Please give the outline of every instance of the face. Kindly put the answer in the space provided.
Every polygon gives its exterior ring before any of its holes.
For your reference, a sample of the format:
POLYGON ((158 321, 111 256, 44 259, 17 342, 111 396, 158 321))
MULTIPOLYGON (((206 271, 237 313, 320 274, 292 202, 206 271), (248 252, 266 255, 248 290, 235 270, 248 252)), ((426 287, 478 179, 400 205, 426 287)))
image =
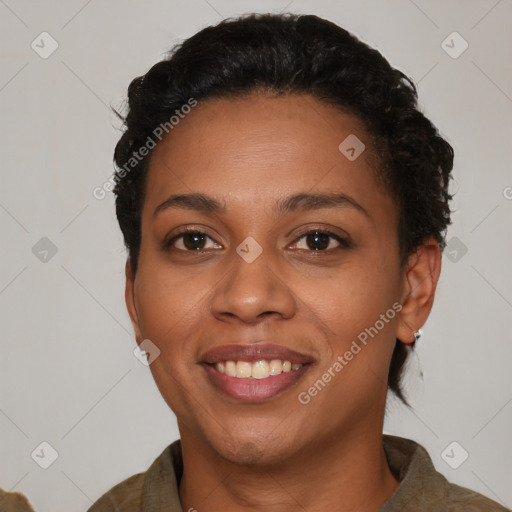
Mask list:
POLYGON ((162 395, 177 417, 181 435, 196 438, 229 461, 268 463, 296 456, 335 436, 364 435, 371 428, 381 428, 389 364, 400 322, 395 305, 403 300, 406 281, 399 264, 396 209, 393 201, 374 177, 369 138, 359 120, 304 94, 280 98, 256 94, 246 99, 217 99, 200 102, 154 150, 147 178, 146 194, 142 214, 142 240, 136 278, 128 274, 126 298, 139 343, 148 338, 161 352, 149 367, 162 395), (353 134, 367 146, 354 161, 340 151, 339 144, 353 134), (233 359, 240 375, 266 375, 268 368, 279 374, 262 378, 227 376, 229 362, 215 370, 214 362, 233 359), (304 363, 299 370, 284 371, 271 359, 295 361, 304 363), (247 352, 214 352, 225 345, 248 348, 247 352), (259 360, 261 374, 249 362, 259 360))

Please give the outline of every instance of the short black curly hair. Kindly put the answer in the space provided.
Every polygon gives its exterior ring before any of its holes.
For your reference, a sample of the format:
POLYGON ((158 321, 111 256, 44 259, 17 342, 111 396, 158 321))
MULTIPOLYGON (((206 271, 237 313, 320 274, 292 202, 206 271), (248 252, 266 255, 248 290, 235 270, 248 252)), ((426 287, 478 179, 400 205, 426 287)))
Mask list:
MULTIPOLYGON (((381 54, 335 24, 315 15, 279 14, 249 14, 205 28, 171 50, 166 58, 156 64, 144 75, 133 79, 128 90, 128 114, 123 118, 124 131, 114 151, 115 175, 116 213, 129 255, 132 270, 136 272, 141 240, 141 214, 145 191, 145 180, 152 151, 142 159, 137 151, 148 143, 156 127, 165 123, 187 103, 210 98, 243 96, 261 89, 278 94, 308 94, 333 106, 356 115, 363 123, 373 143, 374 154, 378 157, 378 176, 396 202, 398 215, 398 234, 401 265, 426 238, 433 235, 443 251, 451 213, 448 202, 453 198, 448 191, 453 163, 453 150, 450 144, 440 136, 438 130, 418 109, 416 88, 413 82, 399 70, 393 68, 381 54)), ((408 353, 406 346, 397 339, 388 377, 388 387, 407 404, 399 383, 408 353)))

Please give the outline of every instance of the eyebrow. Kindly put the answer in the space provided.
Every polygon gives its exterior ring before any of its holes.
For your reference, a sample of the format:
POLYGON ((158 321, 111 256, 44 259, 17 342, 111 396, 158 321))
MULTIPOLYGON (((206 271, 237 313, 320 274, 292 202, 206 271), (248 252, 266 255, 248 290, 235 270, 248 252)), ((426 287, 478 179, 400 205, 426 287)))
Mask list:
MULTIPOLYGON (((373 220, 367 210, 351 197, 343 193, 321 194, 300 193, 278 200, 273 207, 274 214, 279 217, 291 212, 315 210, 326 208, 352 208, 363 214, 370 220, 373 220)), ((172 195, 159 205, 158 205, 153 214, 154 217, 161 212, 170 208, 175 208, 192 210, 208 214, 223 214, 226 210, 225 202, 221 202, 214 198, 200 193, 195 193, 191 194, 180 194, 172 195)))

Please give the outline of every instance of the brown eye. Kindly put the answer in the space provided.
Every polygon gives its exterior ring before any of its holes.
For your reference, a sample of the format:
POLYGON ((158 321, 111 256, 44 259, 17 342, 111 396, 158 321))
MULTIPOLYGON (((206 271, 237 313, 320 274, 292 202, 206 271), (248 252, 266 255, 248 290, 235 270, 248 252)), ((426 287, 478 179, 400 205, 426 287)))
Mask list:
POLYGON ((337 249, 350 247, 350 242, 331 232, 315 229, 317 230, 311 230, 301 235, 294 244, 298 249, 315 252, 329 252, 337 249))
POLYGON ((198 231, 187 230, 173 236, 169 241, 164 243, 164 248, 168 250, 173 249, 189 252, 198 251, 215 248, 220 248, 221 246, 215 242, 205 233, 198 231))
POLYGON ((331 237, 323 233, 315 233, 306 235, 306 243, 309 249, 314 250, 323 250, 328 248, 331 237))
POLYGON ((198 233, 186 233, 182 238, 184 247, 189 250, 198 250, 203 249, 207 238, 205 235, 198 233))

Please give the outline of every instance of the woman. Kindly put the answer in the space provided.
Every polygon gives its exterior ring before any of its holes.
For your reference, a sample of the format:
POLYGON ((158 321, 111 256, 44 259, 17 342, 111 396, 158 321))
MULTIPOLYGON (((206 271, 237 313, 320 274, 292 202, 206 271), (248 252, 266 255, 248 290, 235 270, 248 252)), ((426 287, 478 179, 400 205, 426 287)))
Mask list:
POLYGON ((176 415, 181 438, 167 447, 146 472, 132 477, 110 490, 90 508, 90 512, 110 511, 359 510, 388 512, 402 510, 500 511, 506 509, 482 495, 447 482, 435 469, 424 448, 412 441, 382 434, 387 388, 406 401, 399 383, 403 364, 432 308, 450 216, 448 187, 453 158, 452 148, 418 109, 414 84, 376 52, 339 27, 315 16, 250 15, 206 28, 175 49, 170 56, 130 84, 126 129, 115 150, 116 212, 129 254, 126 269, 126 300, 137 341, 163 397, 176 415))

